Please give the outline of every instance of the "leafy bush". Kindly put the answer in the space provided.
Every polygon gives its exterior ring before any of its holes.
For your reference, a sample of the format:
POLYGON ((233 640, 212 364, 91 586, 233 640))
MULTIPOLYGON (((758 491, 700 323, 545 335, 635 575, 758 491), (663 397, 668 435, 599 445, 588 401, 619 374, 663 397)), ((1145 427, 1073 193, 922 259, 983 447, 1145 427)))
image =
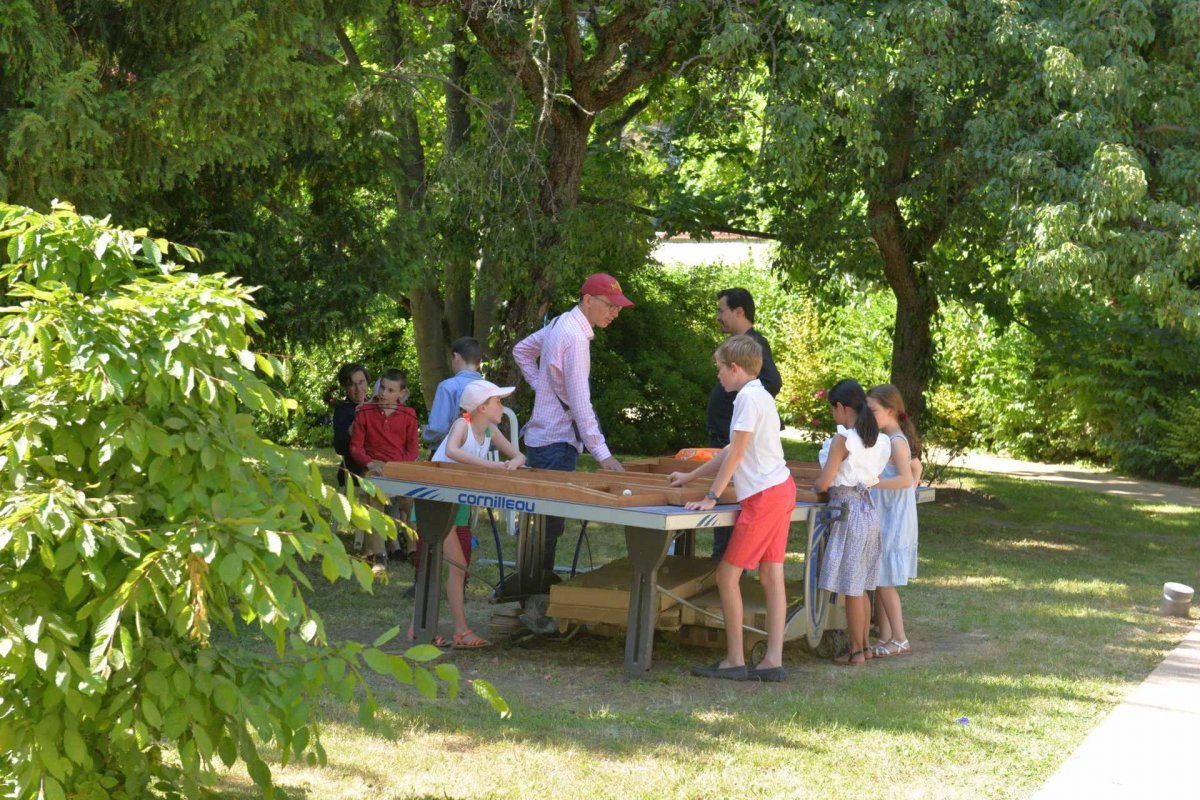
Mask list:
POLYGON ((1049 390, 1056 372, 1044 357, 1044 347, 1027 327, 1014 323, 1002 325, 975 310, 955 305, 945 308, 938 327, 939 345, 939 381, 933 392, 930 432, 936 442, 945 447, 965 448, 976 447, 1004 451, 1021 457, 1051 461, 1068 461, 1085 454, 1086 426, 1075 407, 1058 401, 1056 392, 1049 390))
POLYGON ((815 304, 805 299, 800 310, 786 313, 783 318, 781 327, 783 334, 773 344, 773 352, 784 383, 777 400, 783 422, 799 429, 807 440, 818 442, 833 434, 835 430, 826 397, 828 389, 837 381, 836 373, 830 364, 822 345, 820 323, 815 304))
POLYGON ((1184 400, 1179 403, 1168 413, 1165 432, 1162 439, 1160 450, 1172 463, 1179 468, 1184 476, 1195 482, 1200 482, 1200 389, 1194 389, 1184 400))
POLYGON ((778 399, 783 421, 796 427, 812 441, 821 441, 834 433, 835 426, 830 415, 827 392, 838 380, 852 377, 866 387, 887 381, 891 354, 891 328, 894 315, 894 301, 889 294, 875 292, 862 295, 851 305, 821 309, 816 300, 806 296, 793 296, 792 306, 784 316, 775 356, 785 383, 778 399))
POLYGON ((1164 328, 1143 314, 1118 307, 1097 312, 1067 308, 1055 309, 1056 327, 1043 327, 1047 361, 1057 374, 1050 390, 1057 401, 1074 409, 1088 423, 1088 449, 1123 471, 1153 477, 1178 477, 1186 471, 1186 464, 1177 460, 1182 454, 1177 446, 1167 444, 1167 438, 1200 378, 1200 337, 1179 328, 1164 328))
POLYGON ((622 277, 622 286, 636 304, 596 337, 592 347, 593 368, 592 379, 593 402, 610 446, 617 452, 654 455, 670 453, 684 446, 707 444, 706 407, 708 394, 715 377, 711 356, 720 335, 714 318, 716 270, 669 268, 650 264, 622 277))
POLYGON ((1182 330, 1162 327, 1141 314, 1117 308, 1101 311, 1063 305, 1026 310, 1027 322, 1002 325, 969 309, 953 306, 945 310, 939 327, 940 379, 935 391, 933 430, 972 427, 973 445, 1046 461, 1070 461, 1081 458, 1096 459, 1133 474, 1174 478, 1192 471, 1186 450, 1168 433, 1187 424, 1180 417, 1200 373, 1200 340, 1182 330), (938 396, 951 392, 958 396, 952 418, 943 423, 938 396))
POLYGON ((594 403, 611 447, 620 453, 669 454, 683 447, 707 444, 707 398, 717 379, 711 355, 723 336, 715 319, 718 291, 735 286, 747 288, 756 300, 756 327, 770 341, 777 363, 786 349, 788 316, 798 304, 783 290, 774 274, 748 265, 729 267, 720 265, 677 267, 649 263, 620 277, 627 294, 638 304, 621 315, 616 322, 598 336, 592 346, 594 403))
POLYGON ((261 433, 281 443, 301 447, 331 447, 331 404, 344 395, 336 379, 337 370, 345 363, 356 362, 366 366, 373 380, 388 368, 403 369, 409 377, 410 397, 408 402, 415 407, 421 420, 427 416, 420 387, 418 361, 409 319, 402 317, 394 302, 381 298, 361 312, 361 325, 333 334, 319 342, 281 342, 289 370, 288 393, 297 399, 298 409, 293 413, 260 416, 258 427, 261 433))
MULTIPOLYGON (((376 705, 363 676, 367 668, 436 693, 434 674, 409 662, 437 657, 432 648, 414 648, 401 657, 378 650, 395 629, 370 646, 328 643, 320 617, 307 606, 301 588, 311 588, 301 564, 317 560, 326 579, 354 578, 369 590, 371 571, 347 555, 325 516, 394 536, 389 518, 332 490, 303 458, 258 437, 248 412, 281 413, 288 403, 262 380, 280 371, 279 361, 249 349, 259 316, 245 289, 221 275, 200 276, 178 270, 166 256, 194 263, 198 251, 77 215, 66 205, 47 215, 0 204, 0 241, 7 240, 7 262, 0 271, 8 307, 0 310, 0 683, 0 792, 15 798, 135 798, 150 794, 200 796, 216 763, 242 760, 266 797, 273 794, 269 769, 258 754, 260 744, 275 743, 283 760, 324 761, 315 718, 318 697, 327 690, 347 702, 360 691, 360 718, 369 720, 376 705), (237 636, 253 625, 271 645, 270 650, 213 646, 214 622, 237 636)), ((435 671, 454 694, 459 676, 444 663, 435 671)), ((477 681, 476 690, 494 698, 491 688, 477 681)))

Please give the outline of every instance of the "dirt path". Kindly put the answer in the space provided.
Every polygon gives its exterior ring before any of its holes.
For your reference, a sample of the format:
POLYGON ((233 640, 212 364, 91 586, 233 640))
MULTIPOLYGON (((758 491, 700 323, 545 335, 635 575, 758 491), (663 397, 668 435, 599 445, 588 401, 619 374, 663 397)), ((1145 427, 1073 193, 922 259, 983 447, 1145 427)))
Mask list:
POLYGON ((1106 470, 1070 465, 1053 465, 1030 462, 982 453, 969 453, 955 460, 952 465, 972 470, 1052 483, 1135 499, 1145 502, 1169 504, 1188 507, 1200 507, 1200 489, 1125 477, 1106 470))

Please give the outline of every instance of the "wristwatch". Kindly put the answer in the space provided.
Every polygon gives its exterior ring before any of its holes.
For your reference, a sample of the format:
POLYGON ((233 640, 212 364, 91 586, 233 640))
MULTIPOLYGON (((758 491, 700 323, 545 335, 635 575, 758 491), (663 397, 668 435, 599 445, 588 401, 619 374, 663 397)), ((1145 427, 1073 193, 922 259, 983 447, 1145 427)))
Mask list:
POLYGON ((711 489, 705 492, 705 498, 714 501, 718 500, 718 497, 711 489))

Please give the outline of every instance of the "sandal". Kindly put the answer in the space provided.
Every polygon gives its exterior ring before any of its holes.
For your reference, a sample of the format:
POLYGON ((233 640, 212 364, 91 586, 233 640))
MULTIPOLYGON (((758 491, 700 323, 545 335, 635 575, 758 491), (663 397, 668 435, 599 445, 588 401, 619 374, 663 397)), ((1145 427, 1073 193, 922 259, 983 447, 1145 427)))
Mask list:
POLYGON ((492 646, 492 642, 483 638, 478 636, 473 630, 468 629, 460 633, 455 633, 453 639, 453 647, 456 649, 474 649, 492 646))
MULTIPOLYGON (((430 644, 439 648, 449 648, 451 645, 450 641, 440 634, 435 634, 430 644)), ((410 627, 407 632, 407 641, 411 644, 415 644, 415 637, 413 629, 410 627)))
POLYGON ((889 648, 893 646, 897 649, 893 651, 889 651, 888 655, 895 656, 907 655, 911 654, 911 646, 908 639, 906 639, 902 642, 893 639, 888 644, 889 648))
POLYGON ((866 658, 863 650, 852 650, 846 649, 832 659, 833 663, 839 666, 859 666, 865 663, 866 658), (854 660, 856 656, 862 659, 858 661, 854 660))
POLYGON ((887 648, 889 648, 890 642, 880 640, 871 646, 869 650, 873 655, 873 657, 888 657, 896 654, 887 648))

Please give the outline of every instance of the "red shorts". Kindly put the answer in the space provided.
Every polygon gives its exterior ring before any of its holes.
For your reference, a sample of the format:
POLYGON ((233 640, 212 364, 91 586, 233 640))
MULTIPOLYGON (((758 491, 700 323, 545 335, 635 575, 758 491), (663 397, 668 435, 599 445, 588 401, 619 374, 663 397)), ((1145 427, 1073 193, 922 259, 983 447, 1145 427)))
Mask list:
POLYGON ((747 570, 755 569, 761 563, 783 563, 785 556, 791 515, 796 503, 796 487, 791 475, 784 482, 768 488, 741 501, 741 511, 736 521, 728 547, 723 557, 724 561, 747 570))

